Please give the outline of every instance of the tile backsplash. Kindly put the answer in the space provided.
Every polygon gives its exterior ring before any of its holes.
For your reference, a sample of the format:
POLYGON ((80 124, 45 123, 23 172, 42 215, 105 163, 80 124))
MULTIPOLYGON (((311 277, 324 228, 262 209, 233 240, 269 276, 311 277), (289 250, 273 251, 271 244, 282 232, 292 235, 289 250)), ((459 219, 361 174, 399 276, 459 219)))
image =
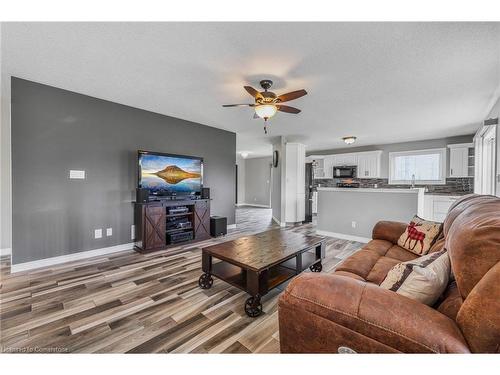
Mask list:
MULTIPOLYGON (((462 178, 446 178, 446 184, 442 185, 414 185, 417 187, 426 187, 429 193, 446 194, 455 194, 459 195, 468 194, 473 192, 473 177, 466 177, 462 178)), ((408 188, 408 185, 390 185, 387 178, 379 178, 377 179, 353 179, 354 182, 358 182, 361 188, 372 188, 376 187, 381 188, 408 188)), ((340 179, 318 179, 313 182, 315 187, 318 187, 318 183, 322 187, 336 187, 337 183, 340 182, 340 179)))

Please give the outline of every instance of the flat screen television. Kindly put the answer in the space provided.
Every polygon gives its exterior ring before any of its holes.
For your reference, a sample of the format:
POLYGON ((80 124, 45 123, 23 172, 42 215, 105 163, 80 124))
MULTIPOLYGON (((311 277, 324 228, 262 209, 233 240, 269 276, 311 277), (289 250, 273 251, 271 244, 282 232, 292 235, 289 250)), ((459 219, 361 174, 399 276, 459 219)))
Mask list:
POLYGON ((138 187, 148 189, 151 195, 164 196, 192 196, 201 194, 203 182, 203 159, 199 157, 187 156, 154 152, 146 151, 138 151, 138 187))

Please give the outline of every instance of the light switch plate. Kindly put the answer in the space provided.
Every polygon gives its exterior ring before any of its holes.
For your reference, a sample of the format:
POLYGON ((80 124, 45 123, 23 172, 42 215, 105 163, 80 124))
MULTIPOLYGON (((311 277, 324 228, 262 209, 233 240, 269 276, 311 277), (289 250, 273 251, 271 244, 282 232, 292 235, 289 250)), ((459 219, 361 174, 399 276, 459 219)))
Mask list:
POLYGON ((95 229, 95 239, 103 238, 102 237, 102 229, 95 229))
POLYGON ((70 170, 69 173, 69 178, 72 179, 85 179, 85 170, 70 170))
POLYGON ((107 228, 106 231, 106 235, 108 236, 112 236, 112 228, 107 228))

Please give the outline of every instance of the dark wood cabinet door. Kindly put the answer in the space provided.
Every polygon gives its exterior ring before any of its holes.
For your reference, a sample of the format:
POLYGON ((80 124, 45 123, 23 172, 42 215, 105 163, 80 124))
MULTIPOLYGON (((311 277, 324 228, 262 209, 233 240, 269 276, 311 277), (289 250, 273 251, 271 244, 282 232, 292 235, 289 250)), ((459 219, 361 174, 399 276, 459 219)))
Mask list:
POLYGON ((165 247, 166 245, 166 211, 164 207, 160 206, 148 206, 150 205, 144 207, 144 231, 143 246, 144 250, 148 250, 165 247))
POLYGON ((210 200, 201 200, 195 202, 194 219, 195 232, 194 234, 196 240, 201 240, 210 238, 210 200))

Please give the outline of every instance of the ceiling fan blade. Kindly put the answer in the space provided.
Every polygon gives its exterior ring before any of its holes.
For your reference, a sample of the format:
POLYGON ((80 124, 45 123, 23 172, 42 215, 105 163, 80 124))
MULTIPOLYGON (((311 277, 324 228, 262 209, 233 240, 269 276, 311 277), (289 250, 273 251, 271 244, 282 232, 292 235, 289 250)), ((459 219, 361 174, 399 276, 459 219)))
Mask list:
POLYGON ((300 90, 299 90, 291 92, 278 96, 277 101, 278 102, 284 102, 294 100, 303 96, 307 94, 306 90, 302 89, 300 90))
POLYGON ((260 92, 253 88, 254 87, 248 86, 244 86, 244 89, 252 96, 256 99, 258 98, 262 99, 263 98, 260 92))
POLYGON ((225 107, 235 107, 244 106, 253 107, 256 105, 254 104, 228 104, 224 105, 221 106, 225 107))
POLYGON ((276 105, 276 106, 278 110, 279 111, 288 113, 297 114, 301 112, 301 110, 294 107, 282 105, 276 105))

